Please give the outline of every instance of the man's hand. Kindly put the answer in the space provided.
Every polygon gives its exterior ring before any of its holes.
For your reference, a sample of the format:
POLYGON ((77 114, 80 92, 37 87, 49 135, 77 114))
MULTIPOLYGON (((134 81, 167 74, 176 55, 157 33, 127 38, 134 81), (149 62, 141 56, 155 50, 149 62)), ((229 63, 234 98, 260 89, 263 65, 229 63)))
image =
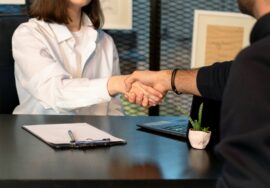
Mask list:
POLYGON ((166 94, 171 88, 170 82, 171 76, 171 71, 169 70, 165 70, 161 71, 136 71, 126 77, 125 82, 126 89, 127 93, 131 88, 133 83, 137 81, 138 81, 145 85, 149 86, 155 89, 164 94, 166 94))
MULTIPOLYGON (((172 71, 170 70, 162 70, 160 71, 136 71, 131 74, 132 75, 127 75, 124 81, 126 91, 128 92, 132 86, 134 82, 138 81, 145 85, 149 86, 165 95, 169 90, 172 90, 171 85, 172 71)), ((197 79, 198 69, 192 69, 188 70, 178 70, 176 73, 174 80, 175 86, 178 92, 200 96, 202 96, 201 95, 197 86, 197 79)))

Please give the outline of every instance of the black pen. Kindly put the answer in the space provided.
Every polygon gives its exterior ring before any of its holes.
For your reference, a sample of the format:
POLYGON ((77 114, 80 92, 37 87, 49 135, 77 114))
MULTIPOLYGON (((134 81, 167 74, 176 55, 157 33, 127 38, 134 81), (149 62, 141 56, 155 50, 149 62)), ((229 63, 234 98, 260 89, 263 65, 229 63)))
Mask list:
POLYGON ((70 141, 71 143, 75 143, 76 142, 73 132, 70 130, 68 130, 68 134, 70 138, 70 141))

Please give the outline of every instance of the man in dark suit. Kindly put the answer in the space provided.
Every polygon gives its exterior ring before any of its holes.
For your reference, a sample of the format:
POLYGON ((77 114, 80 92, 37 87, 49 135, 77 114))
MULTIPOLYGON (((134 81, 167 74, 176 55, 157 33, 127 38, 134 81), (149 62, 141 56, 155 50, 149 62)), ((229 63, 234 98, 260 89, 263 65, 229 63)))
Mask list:
MULTIPOLYGON (((242 12, 254 16, 257 20, 250 36, 250 46, 242 50, 233 62, 228 62, 214 65, 194 70, 182 71, 173 71, 167 70, 156 72, 149 71, 145 72, 139 71, 134 72, 126 81, 127 89, 136 80, 138 80, 155 88, 165 93, 170 90, 174 90, 177 93, 189 93, 219 100, 222 100, 220 130, 221 140, 216 148, 216 152, 224 161, 221 178, 217 182, 217 188, 237 188, 241 187, 248 188, 270 188, 270 86, 270 0, 238 0, 239 7, 242 12)), ((135 97, 128 100, 140 104, 140 100, 135 97)))

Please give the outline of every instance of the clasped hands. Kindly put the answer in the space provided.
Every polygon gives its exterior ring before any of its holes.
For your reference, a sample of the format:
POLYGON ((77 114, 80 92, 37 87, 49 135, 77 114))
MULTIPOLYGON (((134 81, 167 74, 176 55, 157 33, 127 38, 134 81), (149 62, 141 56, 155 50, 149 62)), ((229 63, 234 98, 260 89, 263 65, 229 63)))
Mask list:
POLYGON ((148 107, 155 106, 160 103, 166 94, 169 89, 166 85, 167 83, 166 76, 165 72, 143 71, 136 71, 129 75, 128 75, 124 81, 126 89, 125 96, 128 101, 144 107, 148 107))
POLYGON ((145 85, 138 81, 135 82, 131 84, 131 88, 125 93, 125 97, 130 103, 134 103, 141 106, 146 107, 148 107, 155 106, 161 102, 164 96, 165 95, 161 92, 149 86, 145 85))

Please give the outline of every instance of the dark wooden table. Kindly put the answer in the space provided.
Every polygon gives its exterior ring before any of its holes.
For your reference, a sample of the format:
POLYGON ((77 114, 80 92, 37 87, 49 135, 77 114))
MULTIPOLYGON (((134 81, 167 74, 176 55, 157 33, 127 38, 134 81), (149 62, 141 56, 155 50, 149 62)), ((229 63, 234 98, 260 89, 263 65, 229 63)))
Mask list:
POLYGON ((54 116, 32 115, 0 115, 0 188, 10 187, 47 188, 51 187, 60 188, 82 188, 86 187, 101 188, 145 188, 143 187, 152 188, 164 187, 168 188, 181 187, 214 187, 216 181, 220 173, 221 165, 213 153, 213 151, 203 150, 195 150, 190 148, 184 139, 177 139, 154 134, 140 130, 136 126, 137 123, 148 122, 167 119, 175 119, 175 117, 132 117, 84 116, 54 116), (125 139, 128 143, 123 145, 83 150, 55 150, 20 127, 25 124, 64 123, 71 123, 72 122, 86 122, 101 129, 110 133, 115 136, 125 139))

